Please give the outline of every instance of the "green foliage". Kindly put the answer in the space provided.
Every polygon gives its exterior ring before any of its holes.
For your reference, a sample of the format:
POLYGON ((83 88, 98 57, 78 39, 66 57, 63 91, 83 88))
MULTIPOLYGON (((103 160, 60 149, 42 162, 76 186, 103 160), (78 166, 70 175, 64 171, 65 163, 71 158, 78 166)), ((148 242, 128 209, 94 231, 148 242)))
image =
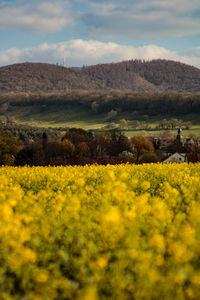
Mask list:
POLYGON ((19 142, 12 134, 12 133, 7 130, 0 130, 0 165, 14 165, 16 155, 19 150, 19 142))
POLYGON ((124 151, 120 153, 119 156, 119 157, 126 158, 129 160, 131 160, 133 157, 133 153, 128 151, 124 151))
POLYGON ((63 139, 67 139, 73 143, 75 145, 77 145, 82 142, 88 142, 93 139, 93 135, 92 133, 80 128, 70 128, 65 134, 63 137, 63 139))
POLYGON ((54 128, 56 129, 47 128, 33 127, 26 125, 17 124, 13 124, 7 123, 9 124, 1 123, 0 121, 0 130, 4 131, 6 130, 10 132, 19 140, 24 144, 26 145, 32 142, 37 141, 41 139, 44 133, 51 139, 56 139, 60 138, 61 134, 61 131, 65 130, 62 128, 54 128))
POLYGON ((140 159, 140 163, 155 163, 159 161, 159 159, 157 155, 155 154, 157 153, 146 153, 142 155, 140 159))
POLYGON ((176 128, 178 128, 187 129, 187 130, 191 128, 192 124, 192 122, 188 121, 189 122, 185 122, 181 119, 171 118, 173 119, 165 120, 167 119, 162 119, 159 123, 157 127, 159 129, 168 129, 166 130, 172 129, 172 130, 176 128))
POLYGON ((121 119, 119 125, 121 130, 122 129, 127 129, 128 125, 128 123, 126 119, 121 119))
POLYGON ((117 111, 112 109, 109 113, 108 111, 107 117, 107 120, 110 121, 112 121, 116 119, 118 113, 117 112, 117 111))

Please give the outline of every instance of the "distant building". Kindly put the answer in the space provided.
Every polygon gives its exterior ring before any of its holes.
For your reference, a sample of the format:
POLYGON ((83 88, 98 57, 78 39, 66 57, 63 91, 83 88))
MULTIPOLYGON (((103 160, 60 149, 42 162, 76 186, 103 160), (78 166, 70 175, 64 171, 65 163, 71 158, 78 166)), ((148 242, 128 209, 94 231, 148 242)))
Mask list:
POLYGON ((162 162, 165 163, 170 163, 174 162, 177 163, 181 163, 188 162, 187 159, 186 153, 180 153, 176 152, 172 154, 170 154, 166 157, 164 158, 162 162))
POLYGON ((182 133, 182 129, 180 128, 179 127, 178 132, 176 138, 173 143, 164 150, 169 154, 161 161, 164 163, 173 163, 171 162, 180 163, 199 162, 200 160, 200 155, 197 151, 193 151, 195 150, 195 143, 193 139, 185 139, 182 133))
POLYGON ((180 128, 179 127, 177 135, 175 139, 170 145, 166 147, 165 151, 168 153, 176 153, 174 152, 183 153, 191 153, 194 145, 194 143, 193 139, 185 139, 182 133, 182 129, 180 128))
POLYGON ((183 136, 182 133, 182 129, 180 128, 179 127, 177 136, 175 142, 175 143, 177 146, 178 147, 183 147, 184 146, 186 141, 183 136))

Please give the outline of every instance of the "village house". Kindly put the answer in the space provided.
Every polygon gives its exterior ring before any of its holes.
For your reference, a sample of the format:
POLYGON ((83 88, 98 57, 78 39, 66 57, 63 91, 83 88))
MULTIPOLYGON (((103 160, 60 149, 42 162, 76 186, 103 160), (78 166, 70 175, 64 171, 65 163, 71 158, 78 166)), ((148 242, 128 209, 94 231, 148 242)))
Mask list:
POLYGON ((184 138, 182 132, 182 128, 181 130, 179 127, 177 136, 175 140, 168 148, 168 154, 167 156, 163 158, 162 162, 165 163, 171 163, 173 162, 178 163, 182 163, 199 162, 200 160, 200 154, 196 151, 195 147, 195 143, 193 139, 186 139, 184 138))
POLYGON ((171 162, 180 163, 188 163, 193 162, 191 163, 198 162, 200 161, 200 154, 184 153, 174 152, 176 153, 170 154, 161 161, 164 163, 173 163, 171 162))
POLYGON ((163 159, 163 163, 173 163, 171 162, 179 163, 188 162, 187 159, 186 153, 180 153, 176 152, 172 154, 170 154, 166 157, 163 159))

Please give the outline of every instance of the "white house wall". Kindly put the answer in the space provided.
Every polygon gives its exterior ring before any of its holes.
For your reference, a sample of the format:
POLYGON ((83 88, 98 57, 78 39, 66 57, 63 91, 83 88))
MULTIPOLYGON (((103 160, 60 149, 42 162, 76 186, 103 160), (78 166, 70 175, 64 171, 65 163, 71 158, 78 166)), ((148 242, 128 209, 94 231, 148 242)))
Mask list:
POLYGON ((169 162, 182 163, 187 162, 186 155, 184 154, 175 153, 173 154, 165 160, 164 159, 163 163, 171 163, 169 162))

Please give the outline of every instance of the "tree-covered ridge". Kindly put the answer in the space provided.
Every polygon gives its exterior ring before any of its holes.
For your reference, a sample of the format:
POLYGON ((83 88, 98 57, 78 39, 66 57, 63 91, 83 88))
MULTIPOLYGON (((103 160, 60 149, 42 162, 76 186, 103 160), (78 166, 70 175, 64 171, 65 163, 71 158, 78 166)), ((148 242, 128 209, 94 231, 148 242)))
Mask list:
POLYGON ((88 91, 99 90, 114 90, 148 92, 174 91, 185 92, 195 92, 200 91, 200 70, 192 66, 177 62, 165 60, 142 61, 140 60, 131 60, 118 63, 102 64, 80 68, 68 68, 55 65, 40 63, 25 63, 12 65, 0 68, 0 93, 20 92, 37 93, 43 92, 54 93, 59 93, 68 92, 76 90, 88 91))
POLYGON ((191 91, 200 91, 200 71, 198 68, 181 63, 167 60, 158 60, 146 61, 136 60, 132 61, 121 63, 126 65, 127 69, 128 69, 137 73, 143 78, 157 87, 162 90, 191 91))
POLYGON ((20 94, 0 95, 0 115, 5 115, 9 116, 9 114, 16 106, 28 106, 32 107, 37 105, 42 107, 44 105, 47 107, 53 105, 60 106, 61 108, 66 107, 70 110, 71 107, 79 105, 84 109, 87 108, 94 114, 108 113, 114 110, 116 113, 123 112, 133 112, 133 119, 136 114, 156 115, 175 114, 179 115, 189 113, 200 113, 200 93, 177 93, 173 92, 165 93, 139 93, 115 91, 100 91, 98 92, 74 92, 63 94, 40 94, 36 95, 32 94, 20 94))
POLYGON ((155 60, 149 61, 135 60, 131 60, 118 63, 106 64, 101 64, 93 66, 90 66, 84 69, 85 73, 90 75, 93 79, 97 78, 103 82, 105 86, 115 89, 128 90, 137 90, 137 87, 140 86, 141 90, 150 91, 148 90, 155 91, 200 91, 200 69, 181 63, 173 61, 165 60, 155 60))
POLYGON ((149 91, 153 92, 160 91, 154 85, 143 77, 136 71, 128 66, 132 62, 121 62, 123 63, 101 64, 84 68, 82 72, 86 75, 89 75, 90 78, 95 81, 97 80, 101 82, 102 89, 127 90, 148 92, 149 91))
POLYGON ((0 93, 13 92, 26 92, 30 93, 49 92, 65 92, 69 90, 80 90, 97 89, 99 85, 95 82, 91 82, 91 79, 86 75, 82 76, 84 75, 76 69, 71 68, 67 68, 60 66, 42 63, 22 63, 8 66, 0 68, 0 93))

